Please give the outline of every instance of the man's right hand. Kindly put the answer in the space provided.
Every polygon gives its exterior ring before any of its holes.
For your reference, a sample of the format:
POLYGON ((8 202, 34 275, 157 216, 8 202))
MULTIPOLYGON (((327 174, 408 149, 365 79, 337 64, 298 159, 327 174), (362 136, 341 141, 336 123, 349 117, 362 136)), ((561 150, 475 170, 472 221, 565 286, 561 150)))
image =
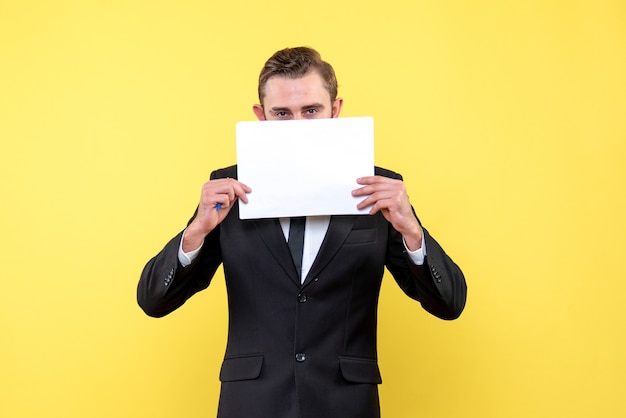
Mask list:
POLYGON ((251 188, 235 179, 226 178, 208 181, 203 186, 199 205, 197 215, 189 225, 185 233, 182 245, 182 251, 187 252, 195 250, 201 246, 205 238, 228 214, 237 199, 241 199, 244 203, 248 203, 247 194, 251 192, 251 188), (216 210, 218 203, 220 204, 219 210, 216 210))

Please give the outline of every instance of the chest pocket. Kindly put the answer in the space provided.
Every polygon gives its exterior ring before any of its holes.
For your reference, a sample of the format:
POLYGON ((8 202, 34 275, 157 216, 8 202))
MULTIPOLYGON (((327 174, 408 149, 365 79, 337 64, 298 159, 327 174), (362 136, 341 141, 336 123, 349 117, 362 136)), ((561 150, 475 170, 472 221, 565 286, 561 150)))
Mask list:
POLYGON ((377 229, 359 229, 357 230, 352 230, 345 240, 344 244, 351 244, 370 243, 376 240, 377 229))

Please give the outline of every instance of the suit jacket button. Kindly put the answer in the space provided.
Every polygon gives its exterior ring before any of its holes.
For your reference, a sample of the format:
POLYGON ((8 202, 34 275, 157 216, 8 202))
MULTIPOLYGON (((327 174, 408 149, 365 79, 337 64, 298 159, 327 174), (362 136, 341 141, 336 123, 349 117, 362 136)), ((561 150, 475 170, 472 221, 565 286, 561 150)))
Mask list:
POLYGON ((307 301, 307 297, 306 294, 302 293, 298 295, 298 300, 300 303, 304 303, 307 301))
POLYGON ((302 353, 297 353, 296 356, 296 361, 299 362, 304 362, 306 359, 306 354, 302 353))

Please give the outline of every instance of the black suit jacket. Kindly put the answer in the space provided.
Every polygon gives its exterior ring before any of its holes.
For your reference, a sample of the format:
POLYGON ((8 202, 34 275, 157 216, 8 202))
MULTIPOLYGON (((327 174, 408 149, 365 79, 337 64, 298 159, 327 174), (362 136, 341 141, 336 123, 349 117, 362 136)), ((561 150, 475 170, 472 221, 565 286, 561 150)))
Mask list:
MULTIPOLYGON (((221 388, 218 417, 253 418, 367 418, 380 416, 377 384, 382 382, 377 362, 376 339, 378 297, 385 266, 408 297, 419 301, 427 311, 443 319, 453 319, 459 316, 465 305, 466 285, 462 272, 424 228, 427 262, 422 266, 416 266, 408 259, 400 234, 380 215, 332 216, 326 236, 309 273, 302 284, 277 219, 239 220, 237 205, 219 226, 207 236, 198 258, 191 265, 184 268, 179 264, 177 255, 182 232, 169 242, 159 254, 147 263, 138 285, 138 302, 148 315, 160 317, 176 309, 195 293, 207 287, 219 265, 223 264, 228 295, 229 327, 227 348, 220 374, 221 388)), ((213 172, 211 178, 237 177, 235 166, 213 172)), ((396 173, 376 168, 376 174, 401 179, 396 173)))

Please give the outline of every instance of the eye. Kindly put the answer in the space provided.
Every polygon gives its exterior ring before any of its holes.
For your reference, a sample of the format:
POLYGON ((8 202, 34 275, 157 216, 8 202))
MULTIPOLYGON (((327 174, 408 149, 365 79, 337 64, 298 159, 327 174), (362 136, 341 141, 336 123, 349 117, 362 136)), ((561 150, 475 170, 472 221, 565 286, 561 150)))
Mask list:
POLYGON ((306 112, 309 115, 316 114, 318 111, 318 109, 312 108, 311 109, 307 109, 306 112))

